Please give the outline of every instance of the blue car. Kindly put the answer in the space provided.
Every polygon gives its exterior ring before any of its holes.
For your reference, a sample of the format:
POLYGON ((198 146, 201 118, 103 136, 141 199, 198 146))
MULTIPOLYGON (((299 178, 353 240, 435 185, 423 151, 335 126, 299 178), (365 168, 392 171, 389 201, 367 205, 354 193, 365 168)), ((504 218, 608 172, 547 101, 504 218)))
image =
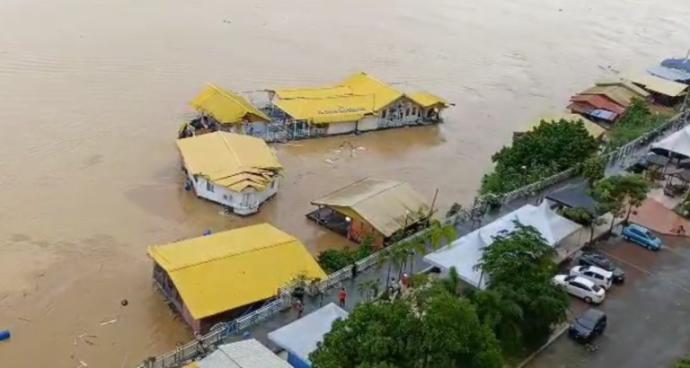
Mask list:
POLYGON ((660 250, 662 246, 662 241, 651 232, 651 231, 644 227, 636 224, 630 224, 623 229, 622 235, 625 240, 630 241, 651 250, 660 250))

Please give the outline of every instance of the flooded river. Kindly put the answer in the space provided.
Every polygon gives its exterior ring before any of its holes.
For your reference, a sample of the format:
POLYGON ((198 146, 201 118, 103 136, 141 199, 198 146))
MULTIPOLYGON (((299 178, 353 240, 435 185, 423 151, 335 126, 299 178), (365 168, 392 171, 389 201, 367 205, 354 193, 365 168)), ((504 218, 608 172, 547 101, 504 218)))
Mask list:
POLYGON ((551 0, 325 1, 211 0, 200 2, 176 0, 3 0, 0 4, 0 262, 0 329, 11 328, 13 340, 0 344, 0 367, 77 367, 81 360, 90 367, 130 367, 147 356, 162 353, 191 338, 188 329, 171 313, 151 286, 146 246, 267 220, 304 240, 312 251, 344 245, 344 241, 305 221, 310 199, 366 176, 407 181, 430 199, 437 188, 442 208, 471 201, 482 174, 489 169, 489 155, 511 139, 511 133, 539 115, 557 112, 565 105, 570 94, 615 70, 640 70, 666 56, 684 54, 690 42, 690 4, 685 0, 593 0, 579 1, 551 0), (256 216, 245 219, 222 215, 220 208, 183 191, 174 139, 179 124, 191 114, 187 102, 209 81, 238 91, 332 83, 359 69, 404 87, 429 89, 455 103, 442 126, 397 130, 274 146, 287 171, 278 195, 256 216), (365 148, 357 151, 337 150, 342 144, 365 148), (130 304, 119 306, 124 297, 130 304))

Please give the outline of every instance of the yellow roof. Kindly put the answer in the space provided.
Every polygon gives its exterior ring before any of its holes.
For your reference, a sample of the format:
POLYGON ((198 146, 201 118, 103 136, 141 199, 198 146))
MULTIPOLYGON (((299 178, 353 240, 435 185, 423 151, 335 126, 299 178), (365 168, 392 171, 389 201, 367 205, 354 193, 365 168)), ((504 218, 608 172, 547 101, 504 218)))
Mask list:
POLYGON ((312 202, 312 204, 328 206, 349 216, 353 212, 365 220, 385 236, 390 236, 407 225, 413 224, 428 214, 429 206, 425 200, 408 184, 394 181, 367 178, 353 183, 312 202))
POLYGON ((607 131, 601 126, 578 114, 570 113, 562 113, 550 116, 544 117, 538 120, 531 125, 528 130, 531 130, 539 125, 543 121, 550 122, 563 120, 570 121, 582 121, 584 126, 587 131, 592 137, 597 139, 602 137, 607 131))
POLYGON ((343 86, 328 86, 326 87, 305 88, 291 89, 285 89, 275 90, 276 95, 281 99, 313 98, 327 98, 341 96, 347 96, 352 95, 352 91, 349 87, 343 86))
POLYGON ((651 75, 639 75, 634 77, 629 78, 633 83, 637 84, 650 91, 672 97, 676 97, 684 94, 684 92, 688 89, 688 85, 668 80, 651 75))
POLYGON ((190 313, 197 320, 275 296, 279 288, 287 285, 297 277, 301 275, 309 279, 323 279, 327 276, 301 242, 292 236, 268 224, 259 224, 186 240, 171 244, 149 247, 148 253, 160 267, 166 271, 174 283, 190 313))
POLYGON ((275 102, 276 106, 297 120, 305 120, 309 122, 318 124, 329 123, 358 121, 366 115, 373 112, 373 99, 371 95, 367 96, 349 95, 349 96, 314 98, 281 99, 275 102))
POLYGON ((375 112, 387 106, 402 96, 402 92, 399 91, 371 76, 363 72, 359 72, 346 79, 342 84, 350 89, 354 95, 373 95, 373 108, 375 112))
POLYGON ((244 120, 251 121, 263 121, 267 122, 271 119, 251 104, 242 96, 209 84, 204 91, 193 100, 191 104, 197 111, 205 113, 211 116, 221 124, 235 124, 240 123, 244 120))
POLYGON ((364 115, 373 113, 382 109, 403 96, 401 92, 361 71, 349 77, 339 84, 334 86, 315 88, 287 89, 279 89, 274 91, 278 99, 273 103, 296 120, 304 120, 317 124, 355 121, 360 120, 364 115))
POLYGON ((274 154, 265 142, 261 139, 245 135, 219 131, 177 140, 177 144, 186 168, 190 174, 202 176, 220 185, 239 191, 249 186, 262 190, 282 168, 274 154))
POLYGON ((442 98, 437 96, 430 93, 422 92, 418 92, 409 95, 408 97, 413 101, 423 107, 426 108, 436 105, 441 105, 446 106, 450 104, 442 98))

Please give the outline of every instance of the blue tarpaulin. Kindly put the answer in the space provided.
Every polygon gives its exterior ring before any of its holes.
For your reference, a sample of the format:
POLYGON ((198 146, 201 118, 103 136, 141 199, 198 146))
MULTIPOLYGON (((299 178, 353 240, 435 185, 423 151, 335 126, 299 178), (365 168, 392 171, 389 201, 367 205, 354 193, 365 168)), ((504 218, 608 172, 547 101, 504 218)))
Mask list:
POLYGON ((680 69, 675 69, 663 66, 657 66, 647 69, 648 73, 657 77, 673 81, 686 83, 690 83, 690 72, 686 72, 680 69))
POLYGON ((608 121, 612 121, 616 119, 617 115, 613 112, 606 110, 600 109, 596 109, 592 111, 587 114, 595 118, 608 121))
POLYGON ((662 66, 670 68, 682 70, 685 72, 690 73, 690 60, 686 59, 682 59, 670 58, 662 61, 661 64, 662 66))

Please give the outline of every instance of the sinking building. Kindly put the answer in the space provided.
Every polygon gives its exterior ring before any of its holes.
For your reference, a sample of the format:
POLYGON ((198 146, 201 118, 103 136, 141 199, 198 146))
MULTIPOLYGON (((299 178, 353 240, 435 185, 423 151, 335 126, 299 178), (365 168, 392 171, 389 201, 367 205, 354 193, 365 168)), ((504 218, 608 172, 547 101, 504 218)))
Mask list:
POLYGON ((183 160, 183 168, 187 177, 187 185, 193 189, 199 197, 219 203, 233 209, 234 214, 247 215, 257 212, 261 204, 277 193, 279 177, 282 167, 272 151, 262 139, 243 135, 218 131, 211 133, 180 139, 176 142, 183 160))
POLYGON ((355 74, 338 84, 333 86, 269 90, 275 120, 279 120, 284 127, 290 139, 295 139, 360 132, 405 126, 435 123, 442 121, 441 112, 450 104, 443 99, 427 92, 406 94, 387 84, 363 72, 355 74))
POLYGON ((629 80, 633 83, 648 91, 652 96, 655 102, 662 105, 671 106, 681 103, 685 97, 688 90, 688 85, 658 77, 650 74, 631 76, 629 80))
POLYGON ((197 117, 181 127, 179 133, 179 138, 183 138, 220 130, 229 132, 253 135, 259 135, 267 130, 270 119, 266 114, 253 105, 245 98, 234 92, 209 84, 190 104, 198 113, 197 117))
POLYGON ((376 246, 383 246, 390 241, 427 226, 431 211, 427 202, 409 184, 395 181, 367 178, 348 185, 311 202, 319 208, 308 214, 308 218, 356 242, 361 242, 367 238, 371 238, 376 246))
POLYGON ((299 278, 308 280, 325 279, 326 275, 301 242, 294 237, 268 224, 259 224, 168 244, 149 247, 148 253, 154 262, 153 282, 195 332, 205 332, 216 323, 236 318, 248 311, 278 296, 278 290, 299 278))

